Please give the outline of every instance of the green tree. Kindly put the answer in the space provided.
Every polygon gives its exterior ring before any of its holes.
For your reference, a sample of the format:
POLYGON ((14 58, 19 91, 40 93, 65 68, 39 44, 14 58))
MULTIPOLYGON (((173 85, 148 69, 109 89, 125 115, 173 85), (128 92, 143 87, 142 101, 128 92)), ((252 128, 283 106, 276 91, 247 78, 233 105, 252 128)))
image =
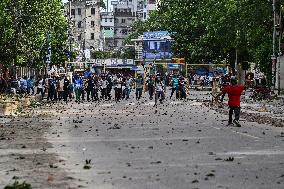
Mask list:
MULTIPOLYGON (((150 15, 150 19, 145 22, 139 21, 132 26, 133 32, 126 41, 129 43, 131 38, 135 38, 146 31, 157 30, 166 30, 172 33, 174 40, 173 49, 176 56, 181 56, 186 58, 187 62, 196 63, 215 63, 226 60, 233 66, 236 59, 237 58, 239 63, 246 61, 251 61, 257 63, 263 72, 270 76, 271 74, 272 34, 273 24, 273 15, 271 1, 255 0, 256 1, 238 0, 225 0, 221 1, 217 0, 161 0, 158 10, 150 15)), ((280 4, 278 0, 278 8, 280 4)))
POLYGON ((0 63, 7 65, 21 65, 38 66, 43 64, 44 58, 47 52, 48 40, 47 42, 49 32, 52 36, 51 43, 53 53, 52 60, 56 63, 62 63, 68 57, 64 58, 63 54, 66 47, 67 33, 67 22, 64 17, 61 0, 45 0, 47 1, 35 0, 31 1, 27 0, 19 0, 15 1, 9 0, 2 0, 0 3, 0 31, 2 35, 0 37, 0 63))

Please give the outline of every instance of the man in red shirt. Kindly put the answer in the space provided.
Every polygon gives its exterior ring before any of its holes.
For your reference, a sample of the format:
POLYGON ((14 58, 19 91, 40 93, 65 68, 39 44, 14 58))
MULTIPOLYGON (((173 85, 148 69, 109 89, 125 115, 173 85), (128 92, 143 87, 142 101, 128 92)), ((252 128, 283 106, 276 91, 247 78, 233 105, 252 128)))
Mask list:
POLYGON ((222 92, 217 96, 221 96, 223 93, 223 95, 228 94, 229 99, 228 104, 230 109, 229 112, 229 119, 228 126, 233 125, 233 122, 237 127, 241 127, 240 122, 239 124, 240 110, 240 98, 243 92, 246 88, 245 86, 238 86, 237 83, 237 79, 234 77, 232 77, 231 80, 231 86, 228 86, 224 88, 222 92), (232 119, 233 113, 235 114, 235 118, 234 120, 232 119))

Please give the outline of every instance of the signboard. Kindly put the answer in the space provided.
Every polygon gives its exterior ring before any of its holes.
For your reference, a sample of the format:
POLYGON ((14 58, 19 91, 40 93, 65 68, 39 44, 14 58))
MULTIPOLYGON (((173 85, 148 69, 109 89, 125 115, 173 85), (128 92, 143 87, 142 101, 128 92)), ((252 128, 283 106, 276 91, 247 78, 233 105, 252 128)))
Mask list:
POLYGON ((168 68, 171 69, 180 69, 180 64, 168 64, 168 68))
POLYGON ((118 3, 118 1, 111 1, 111 5, 117 5, 118 3))
POLYGON ((85 49, 87 50, 84 50, 85 57, 86 59, 90 59, 91 56, 90 49, 85 49))
POLYGON ((154 32, 144 32, 143 39, 143 58, 147 60, 167 59, 171 59, 173 56, 173 52, 171 48, 172 44, 172 39, 171 41, 170 33, 167 31, 156 31, 154 32))
POLYGON ((111 67, 116 67, 131 66, 135 65, 134 60, 132 59, 93 59, 91 60, 94 64, 94 66, 103 66, 103 65, 111 67))
POLYGON ((144 32, 144 39, 161 39, 170 37, 170 33, 167 31, 156 31, 154 32, 144 32))
POLYGON ((96 5, 98 3, 95 1, 86 1, 86 5, 96 5))
POLYGON ((185 59, 183 58, 173 58, 172 61, 173 64, 185 64, 185 59))

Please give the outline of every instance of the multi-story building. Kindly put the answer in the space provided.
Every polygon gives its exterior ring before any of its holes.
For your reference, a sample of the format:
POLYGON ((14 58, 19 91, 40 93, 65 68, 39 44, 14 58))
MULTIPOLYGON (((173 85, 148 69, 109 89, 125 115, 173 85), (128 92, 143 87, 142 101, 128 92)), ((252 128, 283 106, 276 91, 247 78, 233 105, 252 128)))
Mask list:
POLYGON ((101 29, 103 37, 103 49, 105 50, 109 50, 113 48, 114 46, 114 16, 113 12, 101 12, 101 29))
POLYGON ((71 21, 73 27, 71 34, 72 35, 73 35, 74 42, 78 44, 80 48, 80 49, 85 50, 91 49, 98 50, 102 48, 102 41, 100 17, 100 0, 73 0, 71 3, 71 8, 69 3, 65 3, 65 9, 67 10, 68 16, 71 21))
POLYGON ((146 14, 143 15, 146 15, 146 19, 148 19, 150 15, 151 12, 157 9, 157 6, 159 1, 157 0, 148 0, 148 2, 146 6, 146 14))
POLYGON ((131 26, 135 20, 146 20, 148 17, 150 12, 156 9, 156 4, 157 0, 146 0, 148 1, 142 0, 115 0, 117 1, 112 1, 114 16, 115 21, 114 24, 114 46, 115 46, 119 49, 123 47, 124 46, 123 42, 126 37, 131 33, 131 26))
MULTIPOLYGON (((71 17, 73 25, 73 29, 72 34, 74 39, 76 43, 80 45, 80 49, 92 49, 96 50, 111 49, 116 49, 118 50, 124 46, 123 42, 126 37, 132 32, 131 26, 135 20, 146 20, 149 16, 150 12, 156 9, 156 4, 159 0, 104 0, 105 3, 107 3, 107 8, 103 11, 101 11, 100 4, 100 0, 72 0, 71 7, 71 14, 67 14, 72 16, 71 17), (111 12, 108 10, 114 10, 111 12)), ((69 13, 69 3, 66 3, 65 6, 69 13)))

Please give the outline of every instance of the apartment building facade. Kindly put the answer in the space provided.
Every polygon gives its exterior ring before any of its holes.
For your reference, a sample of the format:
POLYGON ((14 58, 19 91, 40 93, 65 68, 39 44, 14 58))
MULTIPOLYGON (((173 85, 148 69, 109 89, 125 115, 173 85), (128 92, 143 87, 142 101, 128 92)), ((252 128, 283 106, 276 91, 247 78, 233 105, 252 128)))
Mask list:
POLYGON ((103 50, 109 50, 113 49, 114 45, 114 16, 113 12, 101 12, 101 30, 103 37, 103 50))
POLYGON ((135 20, 144 20, 148 19, 150 13, 157 8, 157 4, 158 0, 108 0, 108 5, 106 10, 104 12, 100 7, 100 0, 72 0, 71 5, 71 12, 69 12, 70 4, 66 2, 65 7, 68 17, 72 16, 71 17, 72 29, 72 34, 74 42, 79 45, 80 49, 107 50, 115 49, 118 50, 124 47, 124 40, 132 31, 131 26, 135 20), (109 12, 110 9, 113 12, 109 12))
POLYGON ((114 17, 115 22, 114 23, 114 46, 118 49, 120 49, 124 47, 124 40, 132 31, 131 26, 135 21, 140 20, 147 20, 151 11, 156 10, 157 6, 157 0, 115 0, 117 1, 112 1, 114 17))
POLYGON ((70 4, 68 3, 65 4, 65 9, 68 14, 66 14, 71 21, 71 34, 74 42, 78 45, 80 49, 85 50, 93 49, 96 50, 102 49, 102 42, 101 27, 100 4, 100 0, 73 0, 70 4))

